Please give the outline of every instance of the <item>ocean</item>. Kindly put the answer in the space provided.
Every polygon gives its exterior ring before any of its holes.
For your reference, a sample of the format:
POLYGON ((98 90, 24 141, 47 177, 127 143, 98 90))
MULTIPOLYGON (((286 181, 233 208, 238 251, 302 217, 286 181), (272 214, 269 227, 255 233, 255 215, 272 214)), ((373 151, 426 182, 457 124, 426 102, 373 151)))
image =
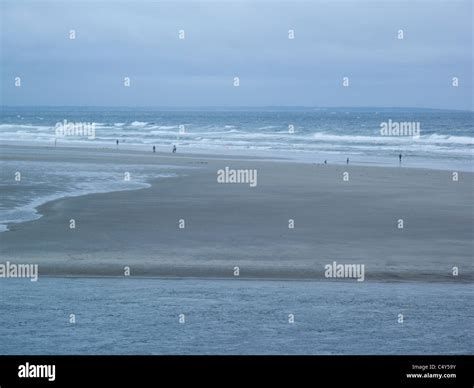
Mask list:
POLYGON ((0 284, 0 354, 317 354, 473 354, 474 344, 471 333, 474 326, 473 286, 469 284, 437 283, 394 283, 331 281, 268 281, 250 280, 95 278, 40 278, 36 283, 26 279, 4 279, 0 284))
POLYGON ((398 166, 398 154, 403 154, 405 166, 473 171, 474 129, 474 112, 406 109, 308 109, 216 110, 150 110, 139 108, 4 108, 1 115, 0 128, 0 143, 18 142, 42 145, 68 145, 95 147, 114 147, 118 139, 121 147, 142 150, 149 153, 153 145, 169 153, 175 144, 180 152, 232 153, 268 157, 281 157, 315 163, 345 163, 348 156, 353 164, 398 166), (94 124, 95 137, 70 134, 66 136, 56 130, 58 125, 72 124, 94 124))

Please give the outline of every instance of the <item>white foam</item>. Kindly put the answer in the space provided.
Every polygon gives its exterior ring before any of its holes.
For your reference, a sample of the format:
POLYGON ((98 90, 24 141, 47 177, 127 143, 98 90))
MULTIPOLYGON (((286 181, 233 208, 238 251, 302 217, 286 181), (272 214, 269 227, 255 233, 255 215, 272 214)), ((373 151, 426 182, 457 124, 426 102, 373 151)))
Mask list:
POLYGON ((149 124, 147 122, 135 121, 130 124, 130 125, 136 127, 144 127, 149 124))

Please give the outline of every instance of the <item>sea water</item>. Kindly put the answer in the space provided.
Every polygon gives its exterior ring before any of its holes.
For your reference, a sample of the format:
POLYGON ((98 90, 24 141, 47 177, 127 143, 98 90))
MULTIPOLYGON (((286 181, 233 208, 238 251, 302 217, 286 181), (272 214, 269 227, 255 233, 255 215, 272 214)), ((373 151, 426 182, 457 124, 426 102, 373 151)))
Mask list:
POLYGON ((303 354, 473 354, 474 346, 472 332, 474 325, 473 286, 469 284, 439 283, 384 283, 380 282, 247 280, 100 278, 40 278, 36 283, 26 279, 0 279, 0 354, 303 354))
POLYGON ((207 110, 168 110, 132 108, 3 108, 0 123, 0 143, 16 142, 43 145, 80 145, 90 147, 115 147, 117 139, 123 148, 131 148, 149 152, 154 144, 159 150, 171 151, 173 145, 177 145, 178 152, 190 152, 197 151, 214 154, 241 154, 270 157, 275 156, 315 163, 345 163, 348 157, 352 164, 398 166, 398 154, 403 154, 405 166, 473 171, 474 129, 474 112, 466 111, 367 108, 363 109, 337 108, 314 108, 207 110), (94 138, 87 136, 58 136, 57 127, 65 122, 78 125, 94 125, 94 138), (408 125, 419 129, 416 134, 409 131, 386 131, 382 130, 395 125, 404 127, 408 125))

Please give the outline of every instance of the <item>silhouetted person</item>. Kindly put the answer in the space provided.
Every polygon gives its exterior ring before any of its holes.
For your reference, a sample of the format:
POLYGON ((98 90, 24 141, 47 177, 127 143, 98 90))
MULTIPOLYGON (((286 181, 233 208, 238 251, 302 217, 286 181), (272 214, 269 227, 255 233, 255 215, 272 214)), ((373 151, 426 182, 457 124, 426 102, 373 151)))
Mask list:
POLYGON ((119 144, 119 140, 117 138, 116 143, 117 148, 119 144))
POLYGON ((154 145, 153 147, 153 153, 157 152, 156 151, 156 147, 154 145))
POLYGON ((176 153, 177 149, 175 144, 173 147, 172 153, 176 153))
POLYGON ((324 160, 324 164, 327 164, 327 160, 324 160))
POLYGON ((400 152, 399 157, 399 163, 401 166, 402 160, 402 155, 400 152))
POLYGON ((349 162, 349 158, 347 158, 346 163, 348 166, 349 162))

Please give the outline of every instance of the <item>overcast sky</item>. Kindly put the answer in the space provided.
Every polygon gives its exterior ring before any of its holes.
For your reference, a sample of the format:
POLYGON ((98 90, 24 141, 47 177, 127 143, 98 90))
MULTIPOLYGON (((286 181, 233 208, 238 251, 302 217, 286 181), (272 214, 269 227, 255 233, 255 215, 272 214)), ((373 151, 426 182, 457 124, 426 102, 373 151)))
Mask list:
POLYGON ((2 1, 2 105, 177 106, 368 106, 472 109, 472 1, 317 1, 307 2, 265 1, 201 2, 63 1, 15 1, 2 1), (452 87, 452 77, 459 77, 459 87, 452 87), (130 77, 131 87, 124 87, 124 77, 130 77), (234 77, 240 77, 240 87, 233 87, 234 77), (342 86, 343 77, 349 77, 349 87, 342 86), (185 31, 185 39, 180 41, 178 33, 181 29, 185 31), (15 87, 16 76, 21 77, 21 87, 15 87), (70 30, 75 30, 76 40, 69 39, 70 30), (404 34, 403 41, 396 36, 401 28, 404 34), (289 29, 294 30, 294 39, 288 39, 289 29))

